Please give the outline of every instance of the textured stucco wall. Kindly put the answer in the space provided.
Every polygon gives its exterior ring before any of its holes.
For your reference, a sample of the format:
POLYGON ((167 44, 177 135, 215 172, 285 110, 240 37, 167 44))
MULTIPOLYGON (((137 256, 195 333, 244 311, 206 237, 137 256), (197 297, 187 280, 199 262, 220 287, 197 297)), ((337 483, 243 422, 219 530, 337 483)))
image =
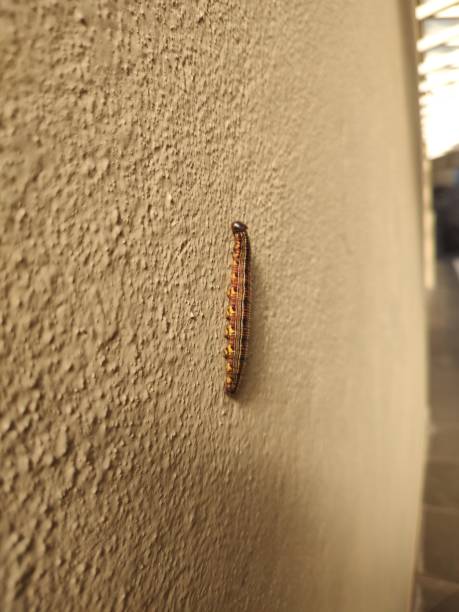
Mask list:
POLYGON ((1 610, 107 610, 397 612, 407 609, 415 544, 425 397, 417 157, 405 24, 395 0, 345 3, 341 1, 114 1, 0 0, 0 189, 1 513, 1 610), (249 225, 255 259, 253 337, 245 387, 236 402, 223 397, 223 317, 231 240, 228 224, 238 217, 249 225))

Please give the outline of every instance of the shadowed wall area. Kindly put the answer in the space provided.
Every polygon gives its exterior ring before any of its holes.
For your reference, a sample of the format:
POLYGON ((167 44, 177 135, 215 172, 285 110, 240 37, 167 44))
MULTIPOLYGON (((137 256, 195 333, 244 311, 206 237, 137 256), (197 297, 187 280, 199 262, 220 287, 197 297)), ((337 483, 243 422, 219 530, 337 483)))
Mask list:
POLYGON ((4 610, 106 610, 400 612, 409 606, 417 530, 425 417, 424 309, 420 257, 420 185, 411 25, 395 0, 355 3, 304 1, 98 1, 6 0, 0 7, 0 346, 1 358, 0 487, 0 608, 4 610), (234 400, 223 397, 224 312, 231 238, 230 223, 237 219, 248 224, 254 259, 253 320, 249 360, 240 394, 234 400))

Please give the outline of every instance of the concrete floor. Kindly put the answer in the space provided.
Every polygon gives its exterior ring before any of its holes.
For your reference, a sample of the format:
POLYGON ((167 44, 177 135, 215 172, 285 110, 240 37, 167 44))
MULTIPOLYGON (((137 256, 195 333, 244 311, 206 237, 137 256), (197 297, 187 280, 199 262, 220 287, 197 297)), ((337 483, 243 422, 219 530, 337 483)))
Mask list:
POLYGON ((430 379, 430 411, 431 425, 425 484, 420 569, 418 580, 422 603, 418 609, 423 612, 459 612, 459 279, 455 271, 452 261, 442 261, 438 267, 437 286, 429 297, 430 379))

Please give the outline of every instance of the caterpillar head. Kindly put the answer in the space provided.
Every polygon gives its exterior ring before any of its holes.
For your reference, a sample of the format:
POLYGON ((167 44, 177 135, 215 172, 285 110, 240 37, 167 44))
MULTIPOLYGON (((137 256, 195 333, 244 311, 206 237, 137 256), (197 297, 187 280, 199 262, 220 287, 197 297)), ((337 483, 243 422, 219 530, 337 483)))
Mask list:
POLYGON ((232 230, 233 234, 236 234, 243 233, 247 230, 247 226, 243 223, 238 221, 236 221, 232 223, 232 230))

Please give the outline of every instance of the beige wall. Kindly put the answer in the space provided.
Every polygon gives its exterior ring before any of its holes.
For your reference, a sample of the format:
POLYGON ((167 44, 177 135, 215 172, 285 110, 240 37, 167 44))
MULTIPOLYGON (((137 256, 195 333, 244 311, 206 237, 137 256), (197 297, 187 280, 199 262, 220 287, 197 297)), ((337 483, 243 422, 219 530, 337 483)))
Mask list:
POLYGON ((110 1, 2 0, 0 14, 1 296, 1 610, 120 610, 398 612, 408 609, 417 522, 425 404, 422 278, 420 266, 420 202, 414 98, 410 76, 409 30, 395 0, 347 3, 306 1, 110 1), (245 387, 236 401, 223 398, 223 316, 231 239, 228 225, 236 218, 249 224, 255 261, 253 335, 245 387))

